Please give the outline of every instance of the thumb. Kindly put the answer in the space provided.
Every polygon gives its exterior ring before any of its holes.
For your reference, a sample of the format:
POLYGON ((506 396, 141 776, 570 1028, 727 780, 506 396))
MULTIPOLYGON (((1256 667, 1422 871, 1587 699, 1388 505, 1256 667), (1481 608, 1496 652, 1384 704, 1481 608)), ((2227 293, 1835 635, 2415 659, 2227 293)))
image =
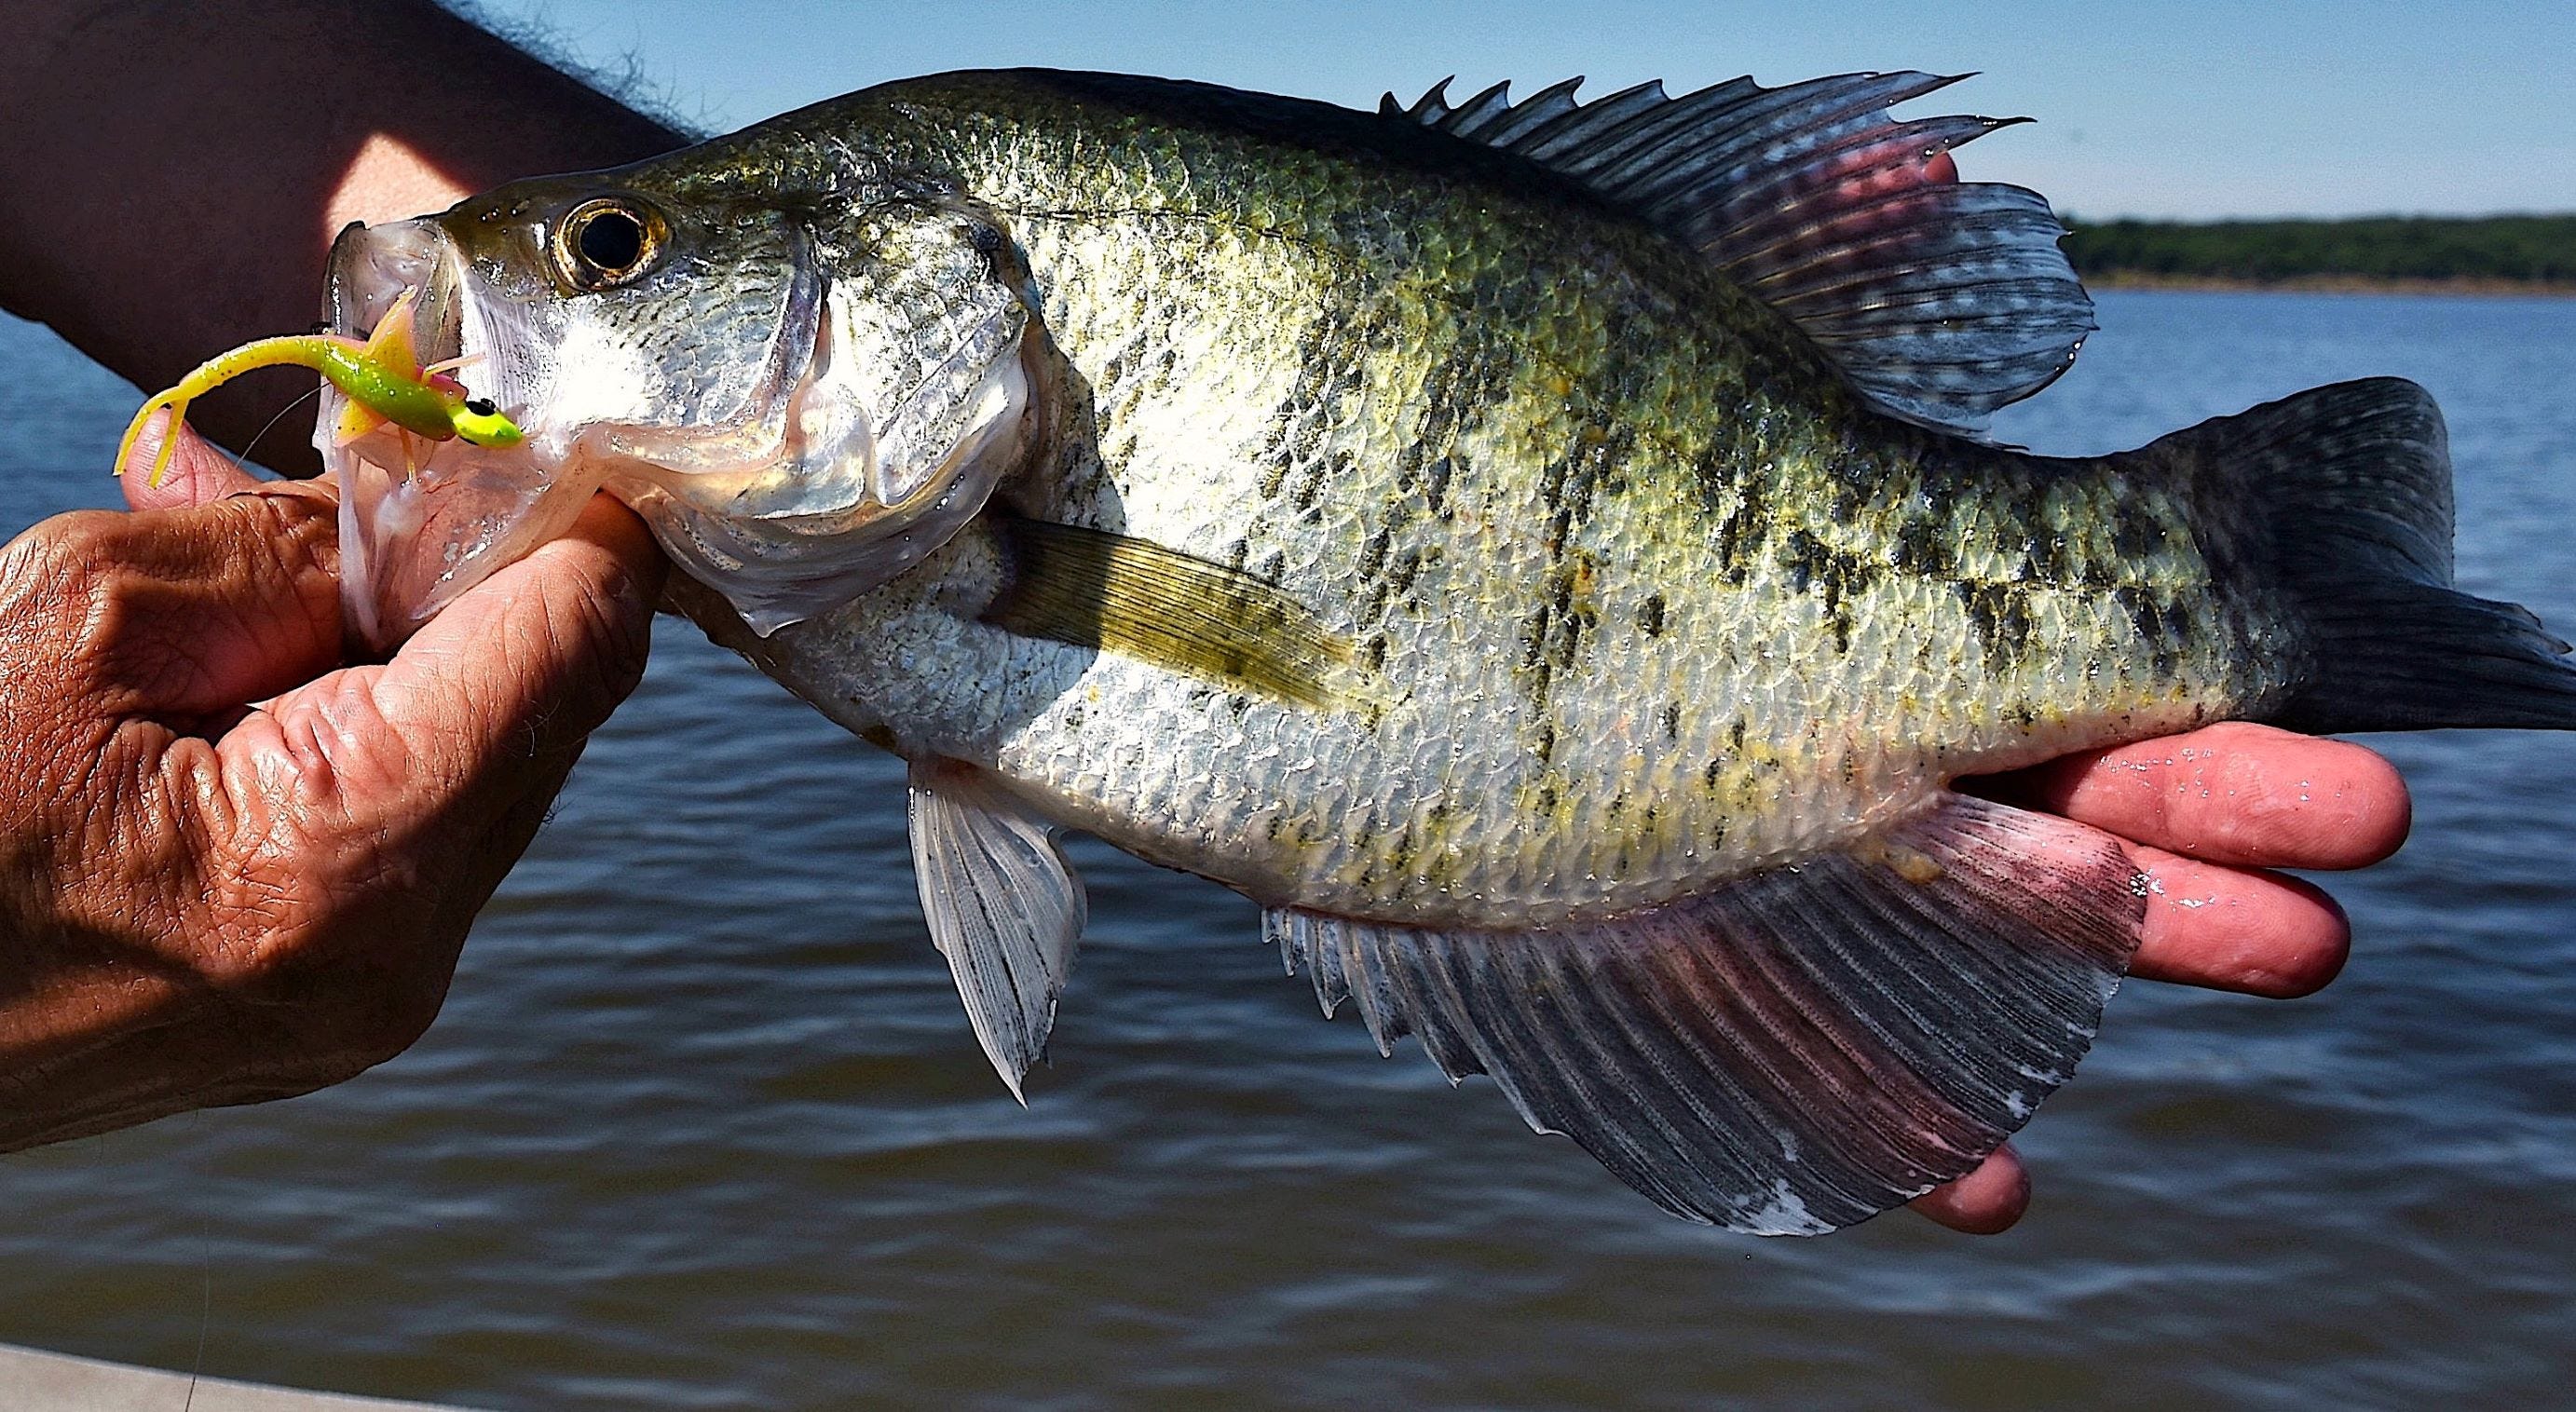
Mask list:
POLYGON ((348 738, 342 760, 373 757, 378 777, 400 780, 399 789, 371 789, 340 801, 355 819, 381 808, 394 829, 424 812, 461 806, 470 817, 494 816, 534 790, 640 681, 665 563, 640 520, 607 496, 595 496, 571 530, 462 595, 415 635, 384 666, 342 674, 337 691, 364 693, 364 709, 350 713, 319 702, 321 719, 348 738))
POLYGON ((165 409, 153 414, 139 433, 118 473, 128 505, 135 510, 174 508, 201 504, 264 484, 165 409), (153 470, 175 422, 178 438, 158 484, 153 484, 153 470))

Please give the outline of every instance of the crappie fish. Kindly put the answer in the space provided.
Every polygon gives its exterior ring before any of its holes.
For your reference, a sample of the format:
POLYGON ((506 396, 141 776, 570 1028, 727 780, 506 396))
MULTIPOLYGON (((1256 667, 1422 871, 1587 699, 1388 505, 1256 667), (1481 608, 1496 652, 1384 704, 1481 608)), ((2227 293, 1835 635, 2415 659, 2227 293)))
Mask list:
POLYGON ((1174 81, 1031 71, 947 75, 869 89, 632 168, 511 183, 433 217, 345 233, 333 257, 332 319, 357 337, 411 293, 421 348, 526 432, 509 447, 443 442, 407 473, 380 435, 323 448, 342 476, 352 620, 391 643, 463 588, 556 532, 602 486, 642 513, 681 568, 686 611, 831 718, 908 760, 920 896, 983 1047, 1014 1093, 1043 1048, 1086 909, 1055 834, 1073 828, 1248 894, 1328 1012, 1353 1001, 1382 1052, 1411 1032, 1451 1078, 1486 1072, 1535 1128, 1564 1133, 1667 1210, 1746 1231, 1814 1233, 1860 1220, 1969 1171, 2073 1071, 2138 942, 2143 881, 2106 834, 1953 792, 1950 780, 2233 717, 2317 730, 2576 725, 2576 676, 2528 612, 2452 592, 2445 431, 2425 393, 2394 379, 2329 386, 2101 458, 2040 458, 1981 438, 1986 415, 2062 373, 2093 323, 2044 201, 2016 188, 1960 182, 1948 151, 1999 122, 1886 112, 1949 81, 1902 73, 1575 100, 1574 85, 1355 111, 1174 81))

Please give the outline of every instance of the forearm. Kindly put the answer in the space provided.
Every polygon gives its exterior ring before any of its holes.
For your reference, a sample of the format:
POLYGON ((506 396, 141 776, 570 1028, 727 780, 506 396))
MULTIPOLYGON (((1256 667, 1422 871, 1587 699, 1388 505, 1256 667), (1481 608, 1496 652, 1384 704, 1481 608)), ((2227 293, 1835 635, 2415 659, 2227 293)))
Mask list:
MULTIPOLYGON (((253 6, 210 6, 170 0, 5 0, 0 9, 12 41, 0 54, 0 232, 0 308, 46 323, 98 361, 147 389, 169 385, 202 358, 254 337, 305 328, 318 310, 328 242, 343 223, 415 215, 512 176, 617 165, 677 146, 682 137, 423 1, 285 0, 253 6)), ((300 388, 284 377, 250 379, 199 402, 191 417, 216 440, 240 447, 300 388)), ((293 435, 273 434, 259 449, 272 464, 307 464, 299 422, 293 435)))

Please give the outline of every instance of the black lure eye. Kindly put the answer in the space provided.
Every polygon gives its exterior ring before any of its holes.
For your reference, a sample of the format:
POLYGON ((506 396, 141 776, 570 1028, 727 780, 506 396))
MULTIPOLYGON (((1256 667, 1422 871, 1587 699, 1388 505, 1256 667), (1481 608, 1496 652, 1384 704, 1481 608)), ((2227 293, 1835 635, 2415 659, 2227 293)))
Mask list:
POLYGON ((601 198, 585 202, 568 213, 557 226, 553 241, 555 260, 565 281, 578 291, 593 291, 616 287, 640 276, 652 267, 663 245, 663 226, 657 213, 635 202, 617 198, 601 198))
POLYGON ((475 398, 465 401, 464 406, 467 411, 477 416, 489 417, 497 414, 497 404, 490 398, 475 398))

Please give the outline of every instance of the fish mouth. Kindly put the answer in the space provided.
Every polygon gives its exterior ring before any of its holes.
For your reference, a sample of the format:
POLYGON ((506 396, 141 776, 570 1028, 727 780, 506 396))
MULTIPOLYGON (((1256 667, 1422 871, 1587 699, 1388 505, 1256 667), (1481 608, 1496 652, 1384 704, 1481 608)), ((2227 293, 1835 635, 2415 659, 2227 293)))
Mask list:
MULTIPOLYGON (((372 649, 389 652, 463 592, 568 528, 597 483, 569 475, 535 443, 503 448, 474 446, 461 438, 432 442, 387 426, 343 443, 337 434, 347 395, 325 383, 315 436, 316 449, 339 481, 343 612, 351 631, 372 649)), ((461 254, 432 217, 371 226, 352 224, 335 240, 330 259, 325 311, 333 332, 364 339, 407 292, 412 293, 417 358, 424 367, 450 366, 472 396, 491 399, 515 419, 527 410, 508 385, 507 350, 484 327, 467 294, 461 254)))

